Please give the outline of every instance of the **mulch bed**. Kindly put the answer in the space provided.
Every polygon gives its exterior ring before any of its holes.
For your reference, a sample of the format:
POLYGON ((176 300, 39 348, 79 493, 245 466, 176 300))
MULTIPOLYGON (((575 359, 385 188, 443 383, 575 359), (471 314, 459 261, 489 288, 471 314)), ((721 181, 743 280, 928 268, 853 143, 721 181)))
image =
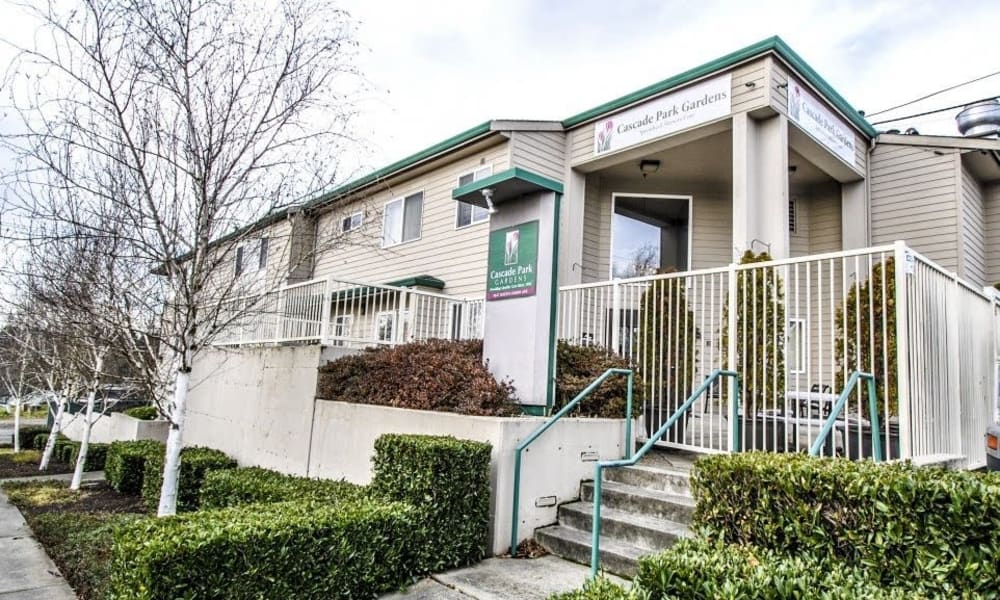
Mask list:
POLYGON ((105 482, 86 482, 81 485, 82 496, 78 499, 62 503, 56 503, 39 506, 32 506, 22 505, 17 508, 27 517, 53 512, 92 513, 115 513, 148 514, 149 512, 139 496, 130 496, 121 494, 113 489, 105 482))
POLYGON ((47 471, 39 471, 38 461, 23 462, 15 462, 13 459, 14 454, 9 454, 4 451, 0 453, 0 479, 19 477, 29 477, 43 475, 51 475, 73 473, 73 467, 71 465, 53 460, 49 464, 47 471))

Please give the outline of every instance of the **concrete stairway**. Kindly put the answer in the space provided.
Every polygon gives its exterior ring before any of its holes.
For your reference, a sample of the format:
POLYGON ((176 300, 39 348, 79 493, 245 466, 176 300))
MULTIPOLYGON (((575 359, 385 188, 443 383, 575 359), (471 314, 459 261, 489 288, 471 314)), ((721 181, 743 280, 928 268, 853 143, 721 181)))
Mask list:
MULTIPOLYGON (((634 576, 638 558, 670 547, 677 539, 687 536, 694 505, 689 486, 690 460, 671 461, 669 455, 660 454, 631 467, 605 469, 602 489, 600 561, 601 569, 626 577, 634 576)), ((535 539, 551 553, 576 562, 589 564, 591 555, 593 500, 593 480, 581 483, 581 500, 559 506, 558 524, 536 530, 535 539)))

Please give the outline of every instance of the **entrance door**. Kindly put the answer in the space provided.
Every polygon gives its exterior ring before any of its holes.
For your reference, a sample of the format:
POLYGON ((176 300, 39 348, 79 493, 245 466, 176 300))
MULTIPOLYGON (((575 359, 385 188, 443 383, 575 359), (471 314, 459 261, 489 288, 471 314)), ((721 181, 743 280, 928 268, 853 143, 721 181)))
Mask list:
POLYGON ((638 277, 663 272, 689 270, 691 197, 682 196, 623 194, 612 194, 612 213, 610 276, 614 278, 638 277))

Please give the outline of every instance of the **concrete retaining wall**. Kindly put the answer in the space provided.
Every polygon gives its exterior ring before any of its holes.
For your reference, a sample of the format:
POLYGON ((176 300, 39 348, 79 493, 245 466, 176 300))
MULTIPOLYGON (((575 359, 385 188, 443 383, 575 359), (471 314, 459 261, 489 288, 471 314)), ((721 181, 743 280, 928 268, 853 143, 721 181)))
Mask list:
MULTIPOLYGON (((368 483, 375 440, 384 433, 447 435, 489 443, 493 446, 491 472, 491 525, 490 548, 493 553, 504 553, 509 546, 513 483, 513 452, 517 443, 545 421, 536 417, 478 417, 318 400, 314 399, 318 366, 326 357, 318 346, 249 349, 234 351, 211 350, 200 355, 193 374, 184 444, 209 446, 226 452, 242 465, 257 465, 287 473, 368 483)), ((564 419, 538 439, 523 455, 519 538, 529 538, 536 527, 556 522, 557 505, 579 497, 580 480, 593 477, 593 461, 623 457, 624 421, 612 419, 564 419)))
MULTIPOLYGON (((113 441, 152 440, 165 442, 168 433, 169 423, 164 420, 141 420, 119 413, 114 413, 100 417, 95 421, 91 430, 91 441, 95 443, 109 443, 113 441)), ((82 439, 85 427, 85 415, 81 413, 77 415, 64 415, 62 419, 62 432, 70 439, 78 442, 82 439)))

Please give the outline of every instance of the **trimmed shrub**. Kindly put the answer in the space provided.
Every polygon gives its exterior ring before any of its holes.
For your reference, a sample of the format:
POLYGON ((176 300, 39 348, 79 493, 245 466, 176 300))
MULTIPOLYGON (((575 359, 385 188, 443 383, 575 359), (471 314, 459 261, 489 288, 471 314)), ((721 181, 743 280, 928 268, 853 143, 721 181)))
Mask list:
MULTIPOLYGON (((609 368, 630 368, 628 363, 624 358, 609 353, 600 347, 572 345, 564 341, 559 341, 557 347, 556 397, 553 410, 558 410, 569 402, 609 368)), ((624 418, 626 409, 627 387, 627 379, 623 376, 614 376, 605 381, 598 389, 582 400, 573 414, 585 417, 612 418, 624 418)), ((638 416, 643 405, 638 396, 642 388, 640 382, 636 381, 634 387, 633 416, 638 416)))
MULTIPOLYGON (((220 469, 231 469, 237 466, 236 462, 221 451, 205 447, 185 447, 180 454, 180 472, 178 485, 177 512, 197 511, 200 491, 205 475, 208 471, 220 469)), ((159 503, 164 465, 165 453, 146 455, 141 494, 144 502, 150 510, 156 509, 159 503)))
POLYGON ((40 450, 44 448, 44 441, 39 448, 37 439, 44 438, 46 441, 51 429, 45 426, 26 426, 19 428, 19 439, 20 447, 24 449, 38 449, 40 450))
POLYGON ((127 409, 123 411, 123 414, 139 420, 155 420, 159 415, 159 410, 154 406, 140 406, 127 409))
POLYGON ((504 416, 520 414, 519 406, 514 403, 513 386, 508 382, 498 382, 483 363, 481 341, 430 340, 423 342, 415 342, 387 348, 375 348, 330 362, 319 369, 317 397, 330 400, 473 415, 504 416))
POLYGON ((445 437, 387 434, 376 439, 373 461, 374 476, 370 489, 372 496, 410 503, 420 511, 421 533, 420 571, 438 571, 475 562, 485 557, 489 524, 490 484, 489 480, 491 444, 445 437))
POLYGON ((109 446, 105 466, 105 477, 110 486, 120 493, 127 494, 138 494, 142 491, 145 465, 148 457, 158 455, 162 456, 165 451, 165 445, 159 442, 146 440, 138 441, 120 441, 112 442, 109 446))
MULTIPOLYGON (((689 539, 683 540, 666 552, 641 558, 634 584, 648 598, 681 598, 695 600, 714 600, 720 598, 750 598, 766 600, 818 599, 829 600, 853 600, 859 598, 909 599, 914 597, 911 592, 882 587, 871 581, 863 570, 832 563, 825 563, 811 556, 789 557, 759 548, 689 539)), ((616 599, 622 596, 604 596, 616 599)))
MULTIPOLYGON (((109 445, 92 442, 88 444, 88 450, 86 459, 84 466, 84 471, 99 471, 105 469, 106 458, 109 445)), ((81 442, 68 442, 64 447, 63 453, 68 455, 66 462, 70 465, 75 465, 77 461, 81 446, 81 442)))
MULTIPOLYGON (((33 438, 32 447, 37 450, 43 451, 48 441, 50 433, 48 431, 44 434, 36 435, 33 438)), ((61 432, 58 436, 56 441, 57 445, 61 442, 70 442, 69 438, 64 435, 61 432)))
POLYGON ((193 513, 170 518, 143 520, 116 532, 109 597, 113 600, 156 600, 182 597, 227 600, 254 600, 265 598, 374 598, 380 593, 398 588, 409 580, 415 565, 415 509, 404 504, 367 501, 333 506, 302 502, 251 505, 193 513))
POLYGON ((648 600, 650 597, 635 586, 628 590, 623 588, 603 577, 599 577, 596 579, 588 580, 581 589, 550 596, 548 600, 648 600))
POLYGON ((695 526, 703 529, 709 537, 731 543, 764 547, 790 556, 811 555, 822 561, 839 562, 865 571, 873 581, 889 586, 905 587, 920 582, 922 592, 951 598, 965 594, 994 594, 1000 587, 1000 487, 995 479, 965 472, 915 467, 906 463, 880 464, 794 455, 748 453, 705 457, 698 461, 691 480, 697 503, 695 526))
POLYGON ((365 495, 365 488, 342 480, 338 481, 315 479, 287 475, 274 471, 257 467, 215 470, 207 472, 200 490, 200 506, 202 510, 257 503, 268 503, 294 500, 301 501, 315 501, 321 503, 332 503, 358 499, 365 495))

